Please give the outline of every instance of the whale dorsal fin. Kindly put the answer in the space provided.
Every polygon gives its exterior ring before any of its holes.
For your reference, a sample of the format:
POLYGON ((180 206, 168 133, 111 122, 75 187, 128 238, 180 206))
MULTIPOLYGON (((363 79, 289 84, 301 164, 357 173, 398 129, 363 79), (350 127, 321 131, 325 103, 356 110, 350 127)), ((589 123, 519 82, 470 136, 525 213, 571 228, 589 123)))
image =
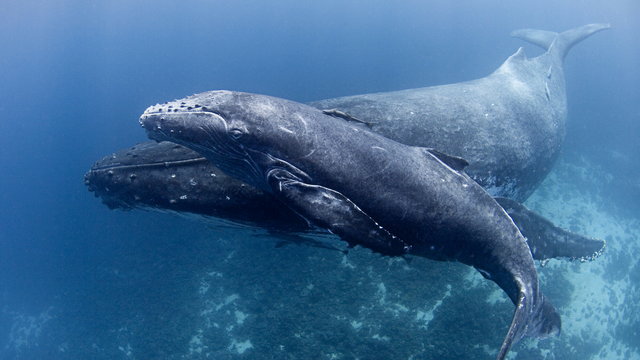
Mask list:
POLYGON ((509 60, 524 60, 528 57, 526 55, 523 47, 520 47, 514 54, 509 57, 509 60))
POLYGON ((447 165, 453 169, 457 171, 463 171, 465 167, 470 164, 463 158, 446 154, 431 148, 422 148, 427 152, 434 156, 447 165))

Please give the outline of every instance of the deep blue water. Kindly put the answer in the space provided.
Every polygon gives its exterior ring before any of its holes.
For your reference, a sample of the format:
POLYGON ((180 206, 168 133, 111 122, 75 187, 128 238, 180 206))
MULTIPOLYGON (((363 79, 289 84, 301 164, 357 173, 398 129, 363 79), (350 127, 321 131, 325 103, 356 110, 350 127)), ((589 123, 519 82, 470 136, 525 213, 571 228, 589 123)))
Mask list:
MULTIPOLYGON (((640 35, 640 3, 634 0, 506 3, 502 1, 371 1, 237 1, 199 0, 165 1, 29 0, 0 2, 0 212, 0 355, 9 358, 114 358, 115 354, 124 358, 201 358, 202 353, 188 355, 189 335, 180 341, 171 329, 162 327, 168 322, 193 323, 188 307, 196 300, 181 292, 181 286, 198 285, 196 274, 231 253, 259 248, 238 262, 238 272, 249 271, 260 250, 273 251, 273 245, 253 239, 232 241, 238 235, 167 215, 110 211, 87 191, 81 177, 93 162, 108 153, 146 139, 136 120, 146 106, 207 90, 224 89, 261 93, 301 101, 458 82, 488 75, 521 45, 531 57, 541 51, 507 35, 514 29, 526 27, 560 31, 589 23, 609 22, 613 28, 581 42, 568 54, 565 64, 569 110, 567 134, 563 154, 569 161, 582 158, 613 177, 609 186, 597 189, 616 215, 637 219, 640 208, 640 35), (17 350, 8 343, 18 315, 37 316, 51 307, 52 320, 46 323, 34 342, 17 350), (126 319, 131 319, 127 336, 112 332, 126 319), (119 342, 131 345, 131 351, 119 351, 119 342)), ((288 272, 262 264, 263 276, 241 274, 226 285, 251 294, 251 281, 274 283, 274 298, 289 298, 276 280, 288 272)), ((622 278, 639 279, 639 268, 631 257, 622 278)), ((640 326, 633 323, 619 333, 619 339, 632 338, 640 326)), ((313 249, 285 249, 293 255, 318 256, 313 249)), ((221 340, 216 358, 232 358, 226 344, 221 340)), ((371 346, 370 358, 382 358, 388 348, 371 346)), ((368 358, 365 346, 357 345, 353 356, 368 358)), ((507 305, 499 321, 507 324, 511 309, 507 305)), ((453 336, 461 336, 461 329, 441 326, 453 336)), ((211 345, 226 335, 210 333, 211 345)), ((291 359, 304 353, 303 349, 291 349, 291 359)), ((496 330, 493 343, 501 341, 502 328, 496 330)), ((294 265, 301 269, 310 265, 297 261, 294 265)), ((478 324, 475 337, 486 330, 478 324)), ((300 277, 290 281, 306 286, 300 277)), ((282 321, 283 311, 272 316, 282 321)), ((306 346, 317 350, 318 342, 306 346)))

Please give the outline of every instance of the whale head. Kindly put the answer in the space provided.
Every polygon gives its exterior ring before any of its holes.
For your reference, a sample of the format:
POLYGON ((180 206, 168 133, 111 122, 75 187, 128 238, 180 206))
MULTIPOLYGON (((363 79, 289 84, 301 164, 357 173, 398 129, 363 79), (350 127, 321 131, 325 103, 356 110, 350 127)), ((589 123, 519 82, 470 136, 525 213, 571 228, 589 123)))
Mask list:
POLYGON ((302 115, 307 110, 307 106, 281 99, 273 98, 268 96, 228 91, 210 91, 174 101, 149 107, 140 117, 140 123, 151 139, 158 141, 169 141, 186 146, 200 153, 226 173, 256 187, 264 188, 265 163, 272 163, 283 156, 296 156, 301 140, 300 134, 305 132, 305 121, 302 115))

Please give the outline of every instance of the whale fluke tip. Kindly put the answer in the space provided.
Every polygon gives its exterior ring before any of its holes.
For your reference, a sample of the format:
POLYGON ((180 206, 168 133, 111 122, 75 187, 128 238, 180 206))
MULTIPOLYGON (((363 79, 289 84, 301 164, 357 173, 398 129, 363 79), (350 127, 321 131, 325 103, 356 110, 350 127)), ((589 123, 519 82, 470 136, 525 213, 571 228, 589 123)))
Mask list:
POLYGON ((612 26, 608 23, 594 23, 575 28, 559 33, 549 31, 533 29, 520 29, 512 32, 511 36, 522 39, 539 46, 551 53, 555 53, 563 59, 571 48, 577 43, 597 32, 607 29, 612 26))

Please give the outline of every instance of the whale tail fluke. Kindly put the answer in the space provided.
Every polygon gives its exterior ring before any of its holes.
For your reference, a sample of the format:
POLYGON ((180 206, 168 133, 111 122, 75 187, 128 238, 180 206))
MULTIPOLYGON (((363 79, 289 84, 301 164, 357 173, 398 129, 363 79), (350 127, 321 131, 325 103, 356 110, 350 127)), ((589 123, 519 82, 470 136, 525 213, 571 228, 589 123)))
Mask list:
POLYGON ((512 31, 511 36, 522 39, 539 46, 551 53, 555 53, 562 59, 564 59, 569 50, 577 43, 597 32, 610 28, 610 24, 589 24, 559 33, 548 31, 532 29, 523 29, 512 31))
POLYGON ((506 356, 513 344, 519 341, 522 337, 526 336, 538 338, 543 338, 558 335, 561 329, 561 320, 560 316, 552 304, 541 295, 539 298, 542 302, 539 306, 534 307, 531 297, 521 287, 519 297, 510 327, 498 353, 497 360, 504 360, 506 356))
POLYGON ((541 307, 540 312, 539 321, 532 326, 530 332, 526 335, 539 338, 544 338, 558 335, 561 330, 561 318, 554 306, 545 298, 541 307))

